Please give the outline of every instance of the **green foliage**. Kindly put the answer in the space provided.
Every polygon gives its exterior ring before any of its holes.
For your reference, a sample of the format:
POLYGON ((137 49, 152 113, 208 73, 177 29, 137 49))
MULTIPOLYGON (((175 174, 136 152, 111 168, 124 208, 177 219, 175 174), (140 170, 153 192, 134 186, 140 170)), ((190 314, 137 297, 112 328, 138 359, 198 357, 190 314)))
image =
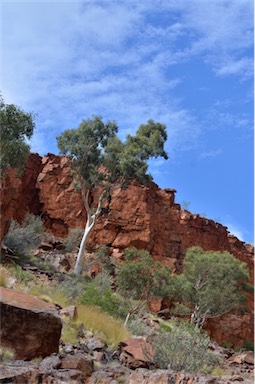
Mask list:
POLYGON ((0 94, 0 166, 0 170, 3 171, 2 175, 5 175, 5 169, 10 166, 11 167, 21 169, 29 153, 29 146, 26 141, 26 140, 31 138, 35 127, 34 119, 34 115, 30 113, 26 113, 20 108, 12 104, 5 104, 0 94))
POLYGON ((64 279, 63 281, 59 283, 58 288, 68 299, 71 302, 78 301, 79 296, 82 294, 86 286, 90 283, 92 279, 88 276, 86 275, 82 276, 70 275, 65 275, 64 279))
POLYGON ((246 350, 249 351, 254 351, 254 341, 250 340, 245 340, 242 347, 246 350))
POLYGON ((120 320, 114 318, 94 307, 94 306, 81 305, 77 307, 77 324, 84 324, 85 328, 93 331, 98 333, 100 337, 109 345, 116 347, 120 341, 131 336, 130 332, 125 328, 120 320))
POLYGON ((127 325, 127 329, 133 334, 131 335, 140 336, 150 336, 151 334, 151 328, 150 326, 143 323, 142 321, 143 320, 138 317, 135 317, 137 318, 131 320, 127 325))
POLYGON ((112 292, 110 286, 112 282, 112 278, 106 273, 102 273, 97 276, 93 281, 86 286, 80 298, 80 303, 86 305, 95 306, 99 308, 103 311, 113 316, 124 318, 128 310, 127 305, 125 301, 121 296, 117 294, 112 292))
POLYGON ((167 159, 167 155, 164 150, 164 146, 167 136, 165 125, 149 120, 147 124, 141 125, 137 131, 135 136, 128 135, 124 144, 117 136, 118 127, 114 121, 103 122, 101 116, 94 116, 93 119, 83 120, 78 128, 64 131, 61 135, 57 137, 58 146, 61 153, 69 155, 72 160, 72 164, 77 181, 81 185, 91 189, 107 180, 111 183, 119 181, 123 182, 136 178, 142 182, 146 182, 152 179, 150 175, 147 175, 147 160, 152 157, 156 157, 161 156, 167 159))
POLYGON ((4 244, 6 245, 16 253, 21 254, 29 254, 34 248, 38 247, 43 238, 45 229, 41 217, 31 214, 27 214, 22 225, 15 221, 12 221, 8 232, 4 240, 4 244))
POLYGON ((246 265, 238 260, 232 255, 227 252, 216 252, 210 251, 206 252, 202 249, 198 247, 193 247, 188 250, 184 262, 184 269, 183 274, 177 277, 182 298, 189 306, 192 312, 191 321, 198 326, 202 326, 206 318, 221 316, 231 310, 237 310, 245 297, 241 293, 240 285, 250 277, 246 265))
POLYGON ((117 131, 117 125, 113 122, 103 123, 101 116, 94 116, 94 118, 85 120, 82 121, 78 128, 74 129, 65 130, 61 135, 57 137, 58 146, 61 153, 68 155, 73 159, 72 163, 76 178, 78 183, 81 183, 90 189, 100 184, 104 177, 104 173, 98 170, 103 161, 103 156, 104 150, 108 142, 109 138, 113 137, 117 131))
POLYGON ((27 284, 28 283, 36 279, 35 278, 33 274, 34 273, 25 270, 19 265, 11 265, 7 267, 11 275, 15 277, 19 283, 27 284))
POLYGON ((97 251, 96 253, 96 257, 95 259, 100 261, 102 265, 103 271, 105 271, 109 273, 110 274, 114 273, 115 269, 115 264, 113 260, 111 258, 109 254, 109 247, 105 246, 101 246, 97 251))
POLYGON ((210 374, 212 375, 210 376, 215 376, 219 377, 229 375, 231 375, 231 371, 224 370, 219 366, 215 366, 217 367, 214 367, 210 374))
POLYGON ((1 267, 0 270, 0 287, 5 287, 3 288, 7 287, 7 270, 5 268, 1 267))
POLYGON ((77 343, 77 325, 73 322, 71 322, 66 320, 62 322, 64 323, 63 324, 61 332, 61 339, 64 343, 68 343, 73 344, 73 345, 77 343))
POLYGON ((155 352, 154 359, 154 364, 159 368, 166 369, 168 366, 175 371, 182 371, 191 373, 202 372, 209 367, 213 367, 218 361, 216 357, 212 353, 208 351, 210 340, 207 335, 201 333, 199 329, 189 326, 183 322, 178 325, 175 325, 170 332, 163 332, 157 335, 152 338, 152 344, 155 352))
POLYGON ((163 297, 169 297, 173 295, 173 280, 169 269, 161 264, 162 263, 155 262, 149 252, 144 250, 133 249, 125 249, 125 256, 126 262, 118 266, 118 272, 116 282, 117 282, 118 290, 125 296, 131 297, 136 300, 149 300, 150 298, 163 297))
POLYGON ((66 238, 64 243, 66 251, 69 252, 70 252, 76 249, 80 244, 84 231, 84 229, 80 227, 75 227, 77 228, 72 228, 69 230, 68 237, 66 238))
POLYGON ((1 364, 8 363, 14 360, 14 353, 12 349, 5 347, 1 346, 0 349, 0 362, 1 364))

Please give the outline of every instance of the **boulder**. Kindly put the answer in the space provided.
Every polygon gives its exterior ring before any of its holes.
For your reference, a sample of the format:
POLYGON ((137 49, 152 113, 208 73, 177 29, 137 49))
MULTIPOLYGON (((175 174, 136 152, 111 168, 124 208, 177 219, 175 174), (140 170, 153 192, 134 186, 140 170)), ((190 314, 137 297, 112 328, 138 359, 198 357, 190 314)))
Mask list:
POLYGON ((61 364, 61 368, 64 369, 73 369, 82 371, 83 375, 86 376, 90 376, 93 371, 93 361, 81 353, 78 353, 74 355, 69 355, 63 358, 61 364))
POLYGON ((1 321, 0 336, 2 346, 10 348, 14 351, 16 359, 30 360, 37 357, 45 357, 50 355, 55 352, 58 352, 62 325, 61 320, 53 304, 48 303, 32 296, 6 288, 0 288, 1 321))
POLYGON ((126 339, 120 342, 119 346, 120 354, 119 359, 121 363, 131 369, 142 368, 147 368, 152 362, 154 353, 151 345, 142 338, 134 338, 126 339))

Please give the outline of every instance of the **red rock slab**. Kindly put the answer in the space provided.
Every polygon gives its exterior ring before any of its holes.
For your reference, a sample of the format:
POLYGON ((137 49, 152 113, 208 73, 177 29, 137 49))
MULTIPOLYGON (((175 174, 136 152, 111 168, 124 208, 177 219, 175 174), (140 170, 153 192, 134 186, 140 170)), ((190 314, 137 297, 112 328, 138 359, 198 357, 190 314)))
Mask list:
POLYGON ((1 320, 0 334, 1 344, 4 347, 10 348, 14 351, 16 359, 29 360, 38 357, 45 357, 55 352, 58 352, 62 325, 61 320, 54 306, 32 296, 6 288, 0 288, 0 298, 1 320))

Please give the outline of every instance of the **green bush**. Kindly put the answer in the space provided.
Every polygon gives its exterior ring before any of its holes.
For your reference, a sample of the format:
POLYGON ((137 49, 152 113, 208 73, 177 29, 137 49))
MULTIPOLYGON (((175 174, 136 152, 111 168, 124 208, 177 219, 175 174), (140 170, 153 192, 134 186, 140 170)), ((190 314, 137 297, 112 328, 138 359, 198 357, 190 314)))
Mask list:
POLYGON ((31 214, 27 214, 22 224, 20 224, 16 221, 12 220, 9 230, 4 240, 4 244, 14 251, 15 253, 22 254, 30 254, 33 249, 39 246, 44 236, 45 230, 41 217, 31 214))
POLYGON ((2 267, 0 267, 0 287, 5 287, 3 288, 7 287, 7 273, 8 273, 6 269, 2 267))
POLYGON ((32 272, 31 272, 24 270, 23 269, 20 265, 11 265, 7 268, 11 275, 15 277, 17 279, 18 283, 22 283, 26 284, 36 279, 35 278, 35 277, 32 272))
POLYGON ((79 297, 83 292, 86 286, 91 282, 92 278, 86 275, 82 276, 77 276, 73 274, 68 275, 64 273, 63 277, 62 275, 63 279, 58 285, 58 289, 63 292, 63 293, 68 299, 71 302, 77 301, 79 297))
POLYGON ((14 360, 14 353, 12 349, 5 347, 0 347, 0 363, 2 364, 7 363, 13 360, 14 360))
POLYGON ((120 295, 115 293, 111 291, 112 277, 108 273, 102 272, 101 274, 97 275, 95 279, 85 287, 83 292, 80 297, 80 303, 82 304, 96 306, 100 308, 103 311, 111 315, 123 318, 127 315, 128 311, 128 306, 126 300, 120 295))
POLYGON ((84 229, 80 227, 75 227, 77 228, 71 228, 69 231, 68 236, 65 240, 64 244, 67 252, 71 252, 75 250, 80 244, 84 233, 84 229))
POLYGON ((218 359, 212 353, 208 351, 210 340, 208 336, 200 331, 199 329, 184 323, 180 323, 179 325, 175 325, 170 332, 162 332, 152 338, 152 344, 155 352, 154 361, 155 366, 160 368, 165 369, 169 366, 172 369, 176 371, 182 371, 192 373, 208 371, 208 366, 212 369, 215 364, 218 363, 218 359))
POLYGON ((151 327, 143 323, 141 319, 137 317, 138 318, 132 319, 129 323, 128 321, 127 326, 128 330, 133 334, 131 335, 140 336, 150 336, 152 332, 152 331, 151 327))
POLYGON ((251 350, 249 351, 254 351, 254 342, 251 340, 245 340, 242 347, 246 350, 248 351, 251 350))

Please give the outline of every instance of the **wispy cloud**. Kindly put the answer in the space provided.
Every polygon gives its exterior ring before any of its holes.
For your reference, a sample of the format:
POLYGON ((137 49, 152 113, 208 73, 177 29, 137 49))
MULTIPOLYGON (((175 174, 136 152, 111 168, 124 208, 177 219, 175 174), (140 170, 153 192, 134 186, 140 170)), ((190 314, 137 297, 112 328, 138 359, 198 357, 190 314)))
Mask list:
POLYGON ((222 149, 217 149, 213 150, 210 150, 202 152, 200 155, 202 158, 213 158, 218 156, 222 154, 223 153, 222 149))
POLYGON ((184 1, 165 0, 117 1, 87 1, 81 2, 49 1, 11 1, 3 3, 3 82, 2 86, 4 97, 7 102, 12 102, 39 113, 37 120, 37 129, 32 141, 32 148, 42 153, 43 147, 54 147, 55 137, 62 130, 78 125, 81 119, 98 113, 106 119, 116 119, 120 124, 122 137, 128 132, 132 132, 143 122, 150 118, 164 122, 169 128, 169 146, 184 150, 194 146, 201 130, 201 125, 191 110, 187 110, 175 95, 175 91, 184 80, 171 69, 201 54, 208 66, 220 76, 250 74, 250 60, 246 56, 245 50, 251 46, 251 21, 250 2, 243 0, 205 2, 196 0, 184 1))

